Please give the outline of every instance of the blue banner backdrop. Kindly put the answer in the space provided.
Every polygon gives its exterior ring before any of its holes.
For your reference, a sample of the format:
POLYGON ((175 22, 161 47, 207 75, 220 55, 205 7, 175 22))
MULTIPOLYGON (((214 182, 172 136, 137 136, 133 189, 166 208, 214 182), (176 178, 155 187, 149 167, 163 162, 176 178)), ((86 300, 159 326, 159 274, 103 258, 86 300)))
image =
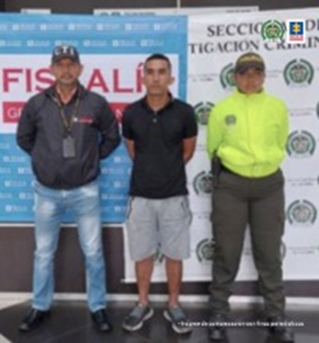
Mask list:
MULTIPOLYGON (((120 121, 122 111, 125 105, 143 96, 144 90, 141 80, 143 62, 148 55, 157 52, 165 53, 171 58, 176 82, 171 92, 183 100, 186 95, 187 18, 183 16, 168 17, 164 16, 123 16, 119 17, 107 16, 73 15, 36 15, 0 14, 0 61, 1 65, 0 78, 0 222, 23 223, 33 222, 33 194, 32 185, 33 177, 29 157, 17 147, 15 137, 16 127, 23 105, 29 97, 51 85, 53 81, 49 71, 50 56, 54 46, 64 43, 73 44, 80 51, 84 72, 81 82, 91 90, 106 96, 120 121)), ((101 179, 102 217, 103 223, 120 223, 124 221, 128 186, 131 165, 123 143, 108 160, 101 162, 101 179)), ((67 213, 64 222, 73 222, 72 215, 67 213)))

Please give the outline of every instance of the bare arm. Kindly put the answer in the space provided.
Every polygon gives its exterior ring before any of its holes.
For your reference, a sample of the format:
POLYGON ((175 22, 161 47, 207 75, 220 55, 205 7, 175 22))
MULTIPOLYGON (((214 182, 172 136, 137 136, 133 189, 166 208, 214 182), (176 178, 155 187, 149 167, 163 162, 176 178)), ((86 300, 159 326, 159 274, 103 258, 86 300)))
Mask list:
POLYGON ((183 159, 185 164, 191 159, 195 150, 196 142, 196 137, 192 137, 183 140, 183 159))

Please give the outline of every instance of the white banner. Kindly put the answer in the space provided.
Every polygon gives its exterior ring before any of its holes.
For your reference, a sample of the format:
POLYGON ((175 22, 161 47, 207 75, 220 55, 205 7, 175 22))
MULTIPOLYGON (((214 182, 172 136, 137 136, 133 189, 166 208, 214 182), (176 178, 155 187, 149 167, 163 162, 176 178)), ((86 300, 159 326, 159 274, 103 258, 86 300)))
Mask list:
MULTIPOLYGON (((284 265, 284 278, 290 280, 318 279, 319 251, 319 228, 317 213, 319 205, 318 184, 319 150, 316 146, 319 138, 318 102, 319 72, 318 50, 319 42, 319 8, 317 9, 250 13, 239 16, 225 15, 217 17, 205 16, 190 17, 189 29, 188 100, 197 110, 201 129, 195 157, 190 163, 189 183, 195 221, 192 226, 193 240, 193 254, 191 260, 186 262, 184 270, 192 275, 195 268, 187 268, 197 260, 198 268, 204 263, 199 259, 207 247, 199 248, 205 236, 209 245, 211 237, 211 226, 207 219, 210 213, 210 197, 203 196, 206 192, 204 178, 209 176, 210 167, 206 152, 206 134, 207 112, 215 103, 229 95, 233 88, 232 74, 235 61, 240 54, 251 51, 261 54, 265 59, 267 71, 265 86, 266 90, 284 100, 289 108, 290 116, 290 136, 288 144, 288 155, 283 165, 283 169, 286 179, 286 200, 287 218, 282 250, 284 265), (304 45, 286 44, 290 34, 289 27, 281 39, 271 38, 267 28, 268 23, 286 25, 286 20, 299 21, 303 18, 305 25, 304 36, 306 40, 304 45)), ((238 280, 256 280, 256 272, 253 266, 251 248, 247 234, 238 280)), ((201 280, 205 280, 211 271, 210 264, 203 272, 201 280)), ((185 280, 190 280, 193 276, 185 274, 185 280)))

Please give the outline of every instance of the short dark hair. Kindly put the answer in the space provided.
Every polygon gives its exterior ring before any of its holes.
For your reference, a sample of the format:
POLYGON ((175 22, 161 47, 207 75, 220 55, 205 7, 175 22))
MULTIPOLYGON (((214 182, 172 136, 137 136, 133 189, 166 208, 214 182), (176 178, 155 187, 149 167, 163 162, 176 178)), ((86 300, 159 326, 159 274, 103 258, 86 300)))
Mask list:
POLYGON ((155 53, 153 54, 148 57, 147 58, 144 63, 144 65, 145 67, 147 63, 152 60, 162 60, 167 62, 169 69, 170 71, 172 68, 171 62, 170 60, 166 55, 159 53, 155 53))

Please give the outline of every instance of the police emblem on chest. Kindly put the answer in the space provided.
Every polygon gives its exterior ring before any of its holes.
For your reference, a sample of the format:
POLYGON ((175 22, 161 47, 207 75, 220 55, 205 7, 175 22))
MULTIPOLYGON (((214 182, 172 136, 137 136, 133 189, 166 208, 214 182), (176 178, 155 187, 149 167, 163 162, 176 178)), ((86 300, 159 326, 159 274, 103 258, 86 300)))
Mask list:
POLYGON ((228 126, 234 126, 236 124, 237 120, 236 116, 234 114, 230 114, 226 116, 225 119, 225 124, 228 126))

